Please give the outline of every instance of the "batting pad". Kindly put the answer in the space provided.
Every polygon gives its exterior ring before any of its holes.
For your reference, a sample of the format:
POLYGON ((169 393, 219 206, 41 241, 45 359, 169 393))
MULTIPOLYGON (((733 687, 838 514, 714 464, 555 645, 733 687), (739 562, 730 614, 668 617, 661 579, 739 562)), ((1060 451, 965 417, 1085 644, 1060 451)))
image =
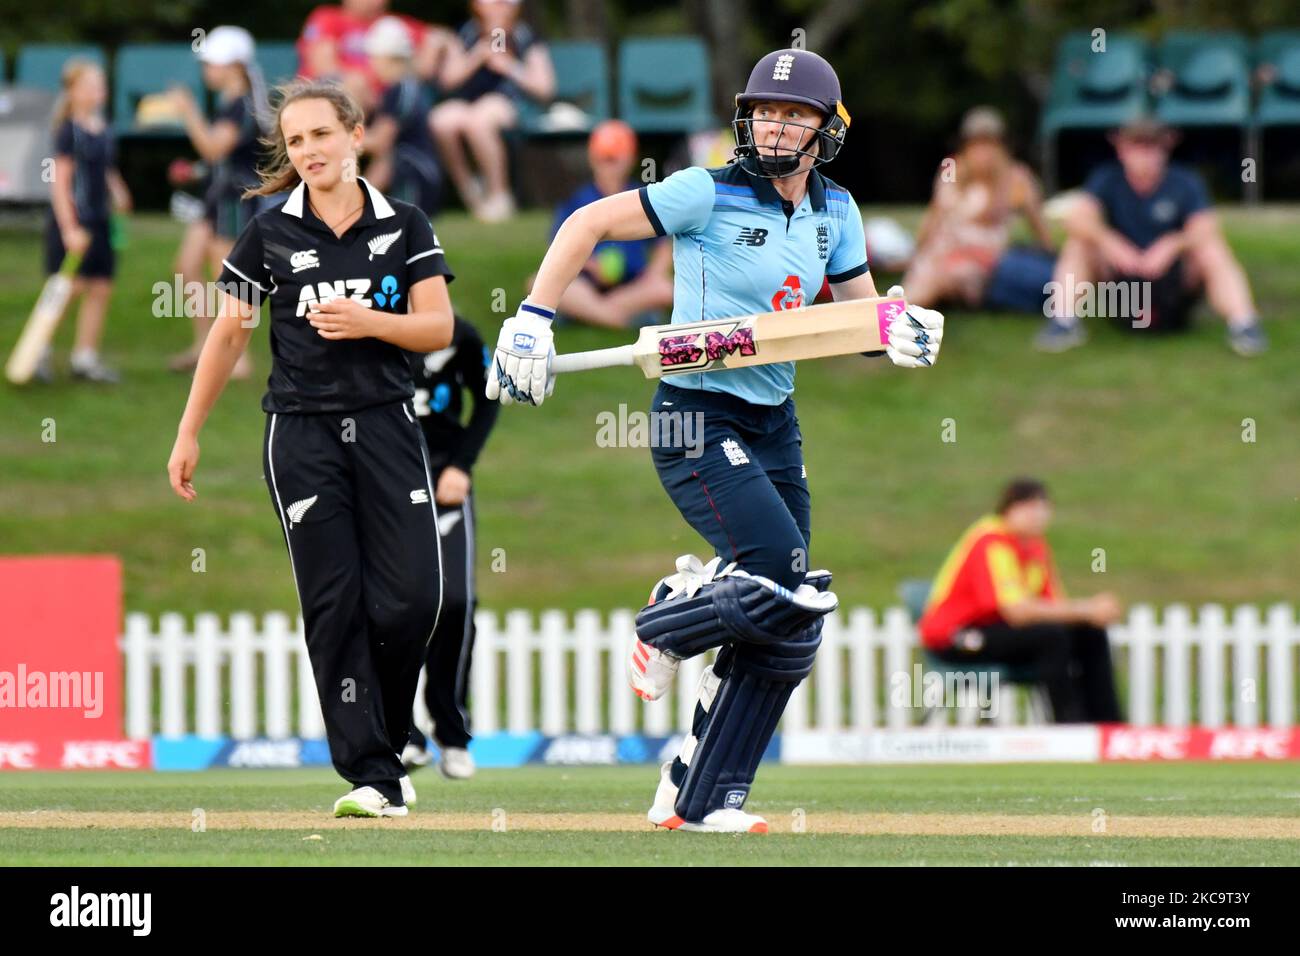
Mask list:
POLYGON ((820 640, 823 620, 819 617, 795 635, 773 645, 737 644, 730 672, 722 679, 711 706, 707 708, 707 723, 688 765, 675 806, 678 816, 689 822, 700 822, 709 812, 724 808, 743 809, 760 760, 775 731, 793 690, 811 671, 820 640))
POLYGON ((793 592, 763 577, 750 575, 741 570, 730 570, 700 587, 693 595, 686 593, 645 606, 636 618, 636 635, 648 645, 681 658, 687 658, 732 641, 768 645, 780 643, 836 609, 839 601, 833 591, 819 590, 817 584, 829 587, 830 575, 821 571, 813 584, 805 583, 793 592))

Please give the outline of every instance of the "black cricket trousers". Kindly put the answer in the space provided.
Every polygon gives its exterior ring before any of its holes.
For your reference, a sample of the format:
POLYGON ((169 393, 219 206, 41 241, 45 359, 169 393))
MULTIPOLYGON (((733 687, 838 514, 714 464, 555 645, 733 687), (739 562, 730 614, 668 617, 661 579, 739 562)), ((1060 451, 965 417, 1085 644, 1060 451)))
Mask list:
POLYGON ((305 623, 305 634, 334 767, 353 787, 372 786, 396 804, 402 804, 399 781, 404 772, 399 755, 408 737, 420 666, 440 612, 442 593, 439 536, 425 441, 408 401, 341 413, 267 415, 264 451, 264 475, 285 535, 305 623))
POLYGON ((1115 686, 1108 634, 1105 629, 1085 624, 1039 624, 1015 627, 1002 622, 973 628, 981 635, 977 647, 970 649, 957 645, 935 653, 942 659, 952 663, 991 662, 1015 665, 1029 665, 1047 689, 1055 723, 1118 723, 1123 721, 1115 686))
MULTIPOLYGON (((471 728, 467 705, 468 683, 476 634, 474 616, 477 606, 475 576, 475 516, 472 492, 459 506, 443 505, 438 515, 443 566, 443 602, 441 615, 426 654, 424 699, 433 724, 433 736, 439 748, 467 748, 471 739, 471 728)), ((410 742, 422 750, 428 746, 425 734, 413 721, 410 742)))

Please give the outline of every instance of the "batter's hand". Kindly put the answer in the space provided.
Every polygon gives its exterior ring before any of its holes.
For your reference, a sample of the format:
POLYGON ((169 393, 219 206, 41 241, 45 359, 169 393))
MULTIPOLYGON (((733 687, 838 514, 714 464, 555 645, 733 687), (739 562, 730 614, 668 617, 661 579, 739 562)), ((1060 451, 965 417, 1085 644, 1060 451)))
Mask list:
POLYGON ((498 400, 505 405, 515 403, 540 405, 555 387, 552 365, 555 354, 550 320, 528 310, 528 304, 521 304, 519 312, 503 323, 489 371, 485 395, 490 400, 498 400))
MULTIPOLYGON (((908 303, 901 314, 892 321, 888 329, 888 343, 886 351, 894 365, 907 368, 927 367, 933 365, 937 358, 943 334, 944 317, 940 312, 908 303)), ((889 296, 905 296, 901 286, 892 286, 888 292, 889 296)))

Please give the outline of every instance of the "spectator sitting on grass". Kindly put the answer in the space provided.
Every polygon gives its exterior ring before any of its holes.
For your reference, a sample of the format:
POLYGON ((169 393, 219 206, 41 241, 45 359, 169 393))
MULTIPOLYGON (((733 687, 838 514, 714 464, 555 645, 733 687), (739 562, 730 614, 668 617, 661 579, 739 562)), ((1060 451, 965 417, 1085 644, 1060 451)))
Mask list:
POLYGON ((1045 486, 1035 479, 1018 479, 1006 486, 995 514, 980 519, 966 530, 941 567, 918 626, 923 644, 937 657, 953 664, 1027 665, 1047 689, 1056 723, 1122 721, 1113 679, 1107 627, 1121 617, 1120 603, 1107 592, 1083 599, 1066 599, 1059 583, 1045 535, 1053 513, 1045 486))
POLYGON ((1004 122, 998 112, 988 107, 978 107, 965 114, 960 131, 960 145, 955 155, 945 160, 934 181, 932 199, 918 231, 917 252, 902 282, 910 300, 931 308, 950 301, 976 308, 985 304, 1036 311, 1041 308, 1044 287, 1052 277, 1051 254, 1008 249, 1010 227, 1016 214, 1024 216, 1042 248, 1051 250, 1051 236, 1042 212, 1041 190, 1030 168, 1014 159, 1006 146, 1004 122))
POLYGON ((552 98, 555 85, 554 70, 546 47, 526 24, 519 22, 519 0, 475 0, 471 5, 473 17, 459 30, 458 41, 451 44, 441 70, 440 82, 447 95, 430 113, 430 123, 445 167, 470 213, 483 222, 499 222, 510 218, 515 210, 507 179, 507 152, 502 132, 517 125, 520 100, 526 97, 540 102, 552 98), (478 164, 481 181, 471 173, 466 146, 478 164))
POLYGON ((1075 290, 1090 282, 1115 281, 1150 290, 1149 301, 1132 315, 1116 317, 1132 328, 1168 331, 1186 328, 1192 307, 1204 291, 1213 309, 1227 320, 1229 346, 1241 356, 1254 356, 1268 349, 1245 273, 1225 240, 1203 181, 1194 171, 1168 160, 1176 139, 1173 131, 1151 118, 1138 118, 1111 135, 1118 159, 1093 171, 1067 218, 1067 238, 1057 262, 1054 278, 1058 291, 1049 302, 1049 319, 1035 342, 1040 350, 1058 352, 1077 346, 1086 339, 1077 314, 1075 290))
POLYGON ((397 17, 384 17, 374 23, 366 37, 365 48, 374 72, 384 84, 379 105, 366 127, 364 150, 369 157, 366 175, 369 182, 380 191, 416 205, 431 218, 437 213, 441 196, 442 176, 427 123, 431 102, 429 92, 412 70, 414 47, 405 24, 397 17))
MULTIPOLYGON (((597 244, 577 281, 569 285, 560 300, 558 311, 568 318, 596 326, 626 328, 646 312, 670 307, 673 300, 673 281, 671 271, 671 245, 666 239, 603 241, 597 244)), ((628 179, 637 155, 637 139, 631 127, 619 120, 607 120, 598 125, 589 136, 588 157, 593 179, 557 208, 552 237, 574 211, 609 195, 638 187, 628 179)))

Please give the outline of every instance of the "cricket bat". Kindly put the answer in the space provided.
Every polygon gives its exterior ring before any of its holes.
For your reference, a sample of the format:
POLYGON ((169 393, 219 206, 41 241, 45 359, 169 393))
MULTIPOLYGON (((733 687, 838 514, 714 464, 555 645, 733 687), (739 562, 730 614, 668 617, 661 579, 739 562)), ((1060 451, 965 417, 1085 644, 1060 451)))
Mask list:
POLYGON ((73 278, 81 262, 81 255, 67 254, 58 272, 51 275, 46 282, 5 367, 5 373, 9 381, 16 385, 24 385, 30 381, 63 316, 72 293, 73 278))
POLYGON ((644 327, 635 343, 619 347, 557 355, 552 368, 558 373, 619 366, 638 365, 648 379, 689 372, 703 372, 883 350, 888 342, 887 326, 907 308, 902 295, 842 301, 725 319, 644 327))

